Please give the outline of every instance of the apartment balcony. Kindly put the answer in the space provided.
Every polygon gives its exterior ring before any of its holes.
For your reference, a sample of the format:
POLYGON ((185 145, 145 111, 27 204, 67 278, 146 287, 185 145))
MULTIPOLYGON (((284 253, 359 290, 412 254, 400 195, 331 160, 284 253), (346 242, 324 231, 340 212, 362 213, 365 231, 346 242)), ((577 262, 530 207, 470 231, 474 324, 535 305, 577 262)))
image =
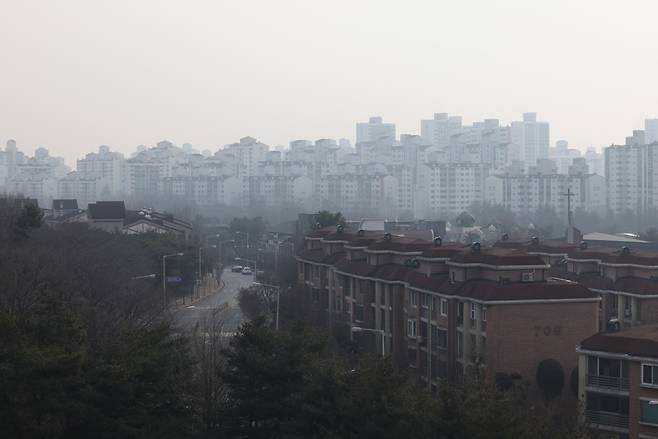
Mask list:
POLYGON ((592 410, 586 410, 585 414, 588 423, 595 428, 608 429, 617 431, 621 430, 623 431, 628 429, 629 425, 629 419, 628 415, 624 415, 622 414, 609 412, 592 410))
POLYGON ((593 388, 600 390, 605 390, 619 392, 629 392, 629 379, 621 377, 615 377, 599 375, 591 375, 587 374, 587 386, 593 388))

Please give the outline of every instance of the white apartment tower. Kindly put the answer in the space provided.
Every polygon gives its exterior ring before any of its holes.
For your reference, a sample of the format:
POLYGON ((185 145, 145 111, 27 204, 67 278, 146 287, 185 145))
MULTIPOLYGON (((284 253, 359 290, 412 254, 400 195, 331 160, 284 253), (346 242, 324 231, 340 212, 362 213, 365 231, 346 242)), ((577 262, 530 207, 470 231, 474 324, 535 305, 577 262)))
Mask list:
POLYGON ((380 117, 370 117, 368 122, 364 123, 356 123, 356 143, 371 141, 375 141, 385 137, 394 140, 396 137, 396 128, 394 123, 383 123, 383 119, 380 117))
POLYGON ((421 137, 423 138, 424 142, 436 147, 442 148, 448 145, 452 136, 459 133, 462 128, 462 120, 461 116, 449 116, 448 113, 435 113, 433 119, 425 120, 421 120, 421 137))
POLYGON ((510 158, 513 160, 519 160, 523 162, 526 169, 537 164, 537 160, 541 159, 545 159, 549 157, 549 153, 550 131, 548 122, 538 122, 536 113, 523 113, 523 121, 516 121, 511 123, 511 154, 510 158))
POLYGON ((631 212, 636 213, 654 212, 658 207, 658 142, 647 145, 636 144, 618 145, 613 145, 605 149, 605 170, 607 185, 608 208, 615 214, 619 214, 631 212))
POLYGON ((653 143, 654 142, 658 142, 658 117, 653 119, 645 119, 645 140, 647 144, 653 143))
POLYGON ((77 160, 77 171, 80 175, 76 177, 76 181, 85 180, 84 176, 91 181, 100 181, 101 186, 100 191, 106 195, 117 197, 121 196, 124 188, 125 170, 125 160, 123 154, 116 152, 111 152, 109 146, 105 145, 101 145, 98 149, 98 153, 88 153, 85 158, 77 160))

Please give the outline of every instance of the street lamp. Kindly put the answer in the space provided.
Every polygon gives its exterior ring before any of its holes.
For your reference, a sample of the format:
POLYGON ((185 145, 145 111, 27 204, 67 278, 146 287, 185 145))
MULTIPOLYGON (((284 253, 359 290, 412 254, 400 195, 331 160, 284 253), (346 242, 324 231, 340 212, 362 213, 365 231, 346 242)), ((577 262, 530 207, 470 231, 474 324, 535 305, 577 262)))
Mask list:
POLYGON ((351 330, 353 333, 357 332, 361 332, 379 334, 381 337, 382 342, 381 344, 382 351, 382 356, 384 359, 385 355, 385 331, 380 329, 363 328, 363 327, 351 326, 351 330))
POLYGON ((198 252, 198 286, 197 297, 200 297, 200 293, 202 278, 202 261, 201 254, 202 250, 210 248, 215 248, 218 246, 214 245, 209 245, 211 246, 200 246, 198 252))
POLYGON ((276 301, 276 309, 275 330, 278 331, 279 329, 279 316, 280 294, 280 287, 275 285, 265 284, 257 282, 252 283, 255 285, 276 289, 277 294, 276 301))
POLYGON ((166 310, 167 306, 166 285, 166 259, 170 257, 181 256, 185 255, 182 253, 175 253, 167 255, 163 255, 162 260, 162 267, 163 289, 163 310, 166 310))

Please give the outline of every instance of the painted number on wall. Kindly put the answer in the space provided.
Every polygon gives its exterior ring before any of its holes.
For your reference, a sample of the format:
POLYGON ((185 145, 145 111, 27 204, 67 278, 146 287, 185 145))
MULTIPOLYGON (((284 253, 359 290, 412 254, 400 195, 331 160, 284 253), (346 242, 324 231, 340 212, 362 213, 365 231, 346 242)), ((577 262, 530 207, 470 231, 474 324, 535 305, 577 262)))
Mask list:
POLYGON ((561 334, 561 326, 557 325, 553 326, 536 326, 534 327, 535 331, 535 335, 536 337, 541 336, 560 336, 561 334))

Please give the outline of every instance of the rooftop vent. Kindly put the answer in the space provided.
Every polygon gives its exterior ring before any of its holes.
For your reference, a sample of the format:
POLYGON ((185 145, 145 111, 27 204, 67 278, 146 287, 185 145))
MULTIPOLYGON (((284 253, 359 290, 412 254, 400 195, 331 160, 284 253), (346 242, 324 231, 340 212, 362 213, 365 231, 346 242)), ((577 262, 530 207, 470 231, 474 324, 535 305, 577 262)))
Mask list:
POLYGON ((503 242, 504 241, 508 241, 509 240, 509 236, 506 232, 505 234, 503 234, 501 238, 503 242))
POLYGON ((476 254, 480 254, 481 246, 482 245, 478 242, 474 242, 471 246, 471 248, 472 252, 476 254))
POLYGON ((337 230, 338 233, 342 233, 344 229, 345 228, 341 225, 338 225, 336 230, 337 230))
POLYGON ((441 246, 442 244, 442 239, 441 237, 438 237, 434 238, 433 242, 435 246, 441 246))
POLYGON ((539 238, 536 236, 535 236, 531 238, 531 243, 534 247, 535 246, 539 245, 539 238))
POLYGON ((364 236, 365 232, 363 229, 359 229, 361 230, 358 230, 357 234, 359 235, 357 236, 364 236))
POLYGON ((392 237, 391 233, 387 233, 384 235, 384 239, 388 241, 389 241, 393 238, 392 237))
POLYGON ((621 254, 625 256, 629 255, 630 253, 630 248, 627 246, 623 246, 621 249, 621 254))
POLYGON ((584 241, 581 241, 580 245, 579 243, 579 248, 582 250, 587 250, 588 246, 588 243, 584 241))

